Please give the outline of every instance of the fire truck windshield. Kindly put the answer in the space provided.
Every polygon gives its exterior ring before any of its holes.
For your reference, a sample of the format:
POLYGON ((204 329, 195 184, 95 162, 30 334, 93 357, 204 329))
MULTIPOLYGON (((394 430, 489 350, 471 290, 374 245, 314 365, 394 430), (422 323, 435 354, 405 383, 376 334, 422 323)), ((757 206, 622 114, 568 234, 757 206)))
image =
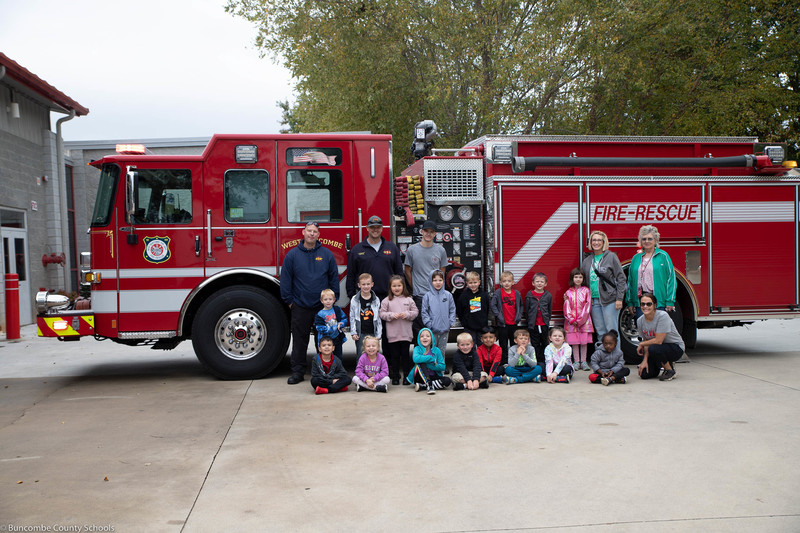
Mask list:
POLYGON ((117 184, 120 173, 120 167, 114 164, 107 164, 102 167, 98 188, 91 226, 105 226, 109 223, 113 206, 117 184))

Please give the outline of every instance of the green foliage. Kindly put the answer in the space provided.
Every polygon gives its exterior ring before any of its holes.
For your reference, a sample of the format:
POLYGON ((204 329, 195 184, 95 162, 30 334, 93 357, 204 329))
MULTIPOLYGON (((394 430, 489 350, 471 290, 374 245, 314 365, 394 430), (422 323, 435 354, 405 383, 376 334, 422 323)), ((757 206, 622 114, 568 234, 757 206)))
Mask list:
POLYGON ((455 147, 488 133, 539 133, 661 135, 754 135, 764 140, 798 142, 800 127, 800 44, 797 6, 784 0, 758 0, 745 5, 735 0, 532 0, 419 0, 411 3, 392 0, 230 0, 226 10, 253 22, 259 30, 256 44, 263 52, 284 61, 296 80, 296 101, 280 103, 288 131, 370 131, 394 134, 396 169, 408 162, 413 123, 428 117, 436 121, 443 135, 437 145, 455 147))

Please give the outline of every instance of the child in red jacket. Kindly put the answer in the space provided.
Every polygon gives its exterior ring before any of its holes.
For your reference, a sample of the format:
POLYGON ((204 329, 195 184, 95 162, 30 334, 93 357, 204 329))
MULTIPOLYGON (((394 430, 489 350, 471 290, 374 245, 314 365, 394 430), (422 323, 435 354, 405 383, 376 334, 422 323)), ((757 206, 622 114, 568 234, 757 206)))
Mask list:
POLYGON ((481 336, 481 344, 477 349, 477 353, 481 362, 483 372, 487 373, 489 377, 489 381, 495 383, 500 383, 504 374, 504 369, 502 362, 503 350, 496 342, 497 337, 493 329, 489 327, 483 329, 481 336))

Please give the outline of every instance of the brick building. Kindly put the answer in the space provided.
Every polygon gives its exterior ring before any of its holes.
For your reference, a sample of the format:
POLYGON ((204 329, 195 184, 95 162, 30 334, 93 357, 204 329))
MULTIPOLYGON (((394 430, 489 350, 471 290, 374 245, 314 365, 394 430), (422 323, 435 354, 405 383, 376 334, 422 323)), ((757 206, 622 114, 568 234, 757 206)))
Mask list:
MULTIPOLYGON (((63 289, 70 286, 69 279, 75 268, 75 225, 72 178, 63 158, 61 131, 64 122, 89 113, 88 109, 0 52, 0 253, 0 280, 7 273, 18 273, 20 281, 20 320, 22 324, 32 323, 34 318, 33 297, 40 287, 63 289), (50 112, 65 114, 53 124, 50 112), (43 264, 43 255, 60 262, 43 264)), ((5 293, 0 289, 0 328, 5 329, 5 293)))

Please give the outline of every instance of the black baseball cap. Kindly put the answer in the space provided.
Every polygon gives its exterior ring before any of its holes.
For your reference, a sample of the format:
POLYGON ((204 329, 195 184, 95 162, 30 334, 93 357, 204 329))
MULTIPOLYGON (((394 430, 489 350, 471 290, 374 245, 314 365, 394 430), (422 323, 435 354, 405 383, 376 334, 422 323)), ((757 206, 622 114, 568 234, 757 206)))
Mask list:
POLYGON ((421 230, 431 229, 436 230, 437 226, 435 222, 431 220, 426 220, 423 224, 421 228, 421 230))
POLYGON ((383 224, 381 218, 377 216, 371 216, 368 220, 366 225, 368 226, 366 227, 373 226, 383 226, 383 224))

